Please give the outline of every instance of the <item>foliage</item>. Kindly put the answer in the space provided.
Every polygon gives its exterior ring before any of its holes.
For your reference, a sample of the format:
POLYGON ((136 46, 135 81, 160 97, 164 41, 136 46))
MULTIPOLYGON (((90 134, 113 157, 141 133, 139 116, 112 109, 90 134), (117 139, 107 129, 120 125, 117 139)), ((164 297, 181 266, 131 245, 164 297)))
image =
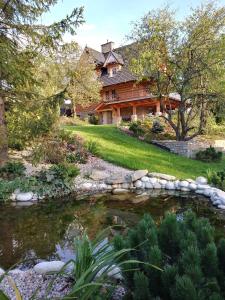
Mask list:
POLYGON ((159 120, 155 120, 153 123, 153 125, 151 131, 154 133, 160 133, 164 131, 164 128, 162 124, 161 124, 159 120))
MULTIPOLYGON (((108 275, 111 271, 114 275, 118 275, 119 269, 122 263, 121 261, 124 256, 132 250, 130 249, 123 249, 116 251, 108 241, 106 235, 108 228, 107 230, 100 232, 94 240, 90 240, 85 232, 82 237, 75 238, 75 246, 76 260, 72 261, 74 266, 72 275, 75 282, 70 293, 63 299, 69 299, 74 298, 82 300, 109 299, 115 287, 112 279, 108 275), (105 289, 102 289, 103 285, 105 289)), ((129 261, 130 264, 134 264, 138 262, 134 260, 133 261, 129 261)))
POLYGON ((26 169, 23 163, 18 161, 9 161, 2 167, 0 167, 0 177, 7 178, 11 178, 20 176, 24 175, 26 169))
POLYGON ((99 120, 98 116, 94 115, 89 116, 89 120, 88 118, 90 124, 94 125, 98 125, 99 124, 99 120))
POLYGON ((87 151, 93 155, 98 156, 100 152, 100 148, 99 143, 93 140, 89 140, 85 143, 85 147, 87 151))
POLYGON ((219 6, 214 2, 207 2, 192 10, 190 15, 182 21, 177 20, 175 12, 167 6, 161 9, 151 11, 144 16, 140 21, 135 23, 129 38, 134 41, 129 51, 130 68, 138 77, 140 81, 144 79, 150 81, 149 91, 160 100, 161 110, 164 112, 161 117, 165 119, 174 131, 176 135, 177 140, 189 140, 204 132, 210 112, 213 111, 216 115, 219 106, 224 106, 225 90, 224 86, 225 78, 225 69, 224 65, 225 57, 225 41, 223 32, 225 27, 225 6, 219 6), (178 107, 174 112, 172 96, 178 94, 180 99, 178 107), (197 123, 193 125, 193 119, 198 119, 197 123), (173 121, 174 114, 178 117, 173 121))
POLYGON ((199 160, 206 162, 218 162, 222 160, 222 156, 223 156, 222 152, 218 151, 216 151, 214 147, 210 146, 210 147, 204 150, 201 150, 196 153, 196 159, 199 160))
POLYGON ((86 126, 66 127, 67 130, 75 133, 87 140, 91 139, 99 143, 101 150, 100 157, 107 161, 133 170, 142 169, 147 169, 153 172, 159 172, 173 175, 179 178, 192 178, 194 179, 198 176, 205 176, 207 169, 211 168, 212 170, 219 171, 225 168, 225 159, 218 163, 207 163, 187 158, 171 153, 153 145, 148 144, 128 135, 124 134, 113 125, 86 126))
POLYGON ((33 192, 37 191, 38 187, 38 182, 36 178, 34 177, 24 177, 21 179, 20 177, 16 177, 16 178, 12 180, 8 180, 0 179, 0 201, 8 201, 11 195, 15 190, 19 190, 25 192, 33 191, 33 192))
POLYGON ((225 190, 225 169, 222 171, 214 171, 210 169, 207 171, 207 175, 208 181, 217 187, 223 190, 225 190))
POLYGON ((130 129, 134 134, 134 135, 138 137, 138 136, 142 136, 144 135, 144 131, 142 127, 141 126, 141 121, 134 121, 133 123, 132 121, 129 127, 129 131, 130 129))
MULTIPOLYGON (((123 274, 131 291, 134 299, 169 299, 173 300, 182 299, 224 299, 225 291, 224 281, 225 277, 224 262, 224 253, 222 253, 225 247, 225 239, 221 239, 217 247, 215 243, 214 234, 214 228, 210 225, 208 220, 203 218, 196 218, 196 215, 189 210, 178 219, 175 214, 167 214, 158 227, 149 214, 145 215, 135 228, 129 230, 126 236, 116 236, 114 242, 115 248, 118 250, 131 247, 136 251, 129 252, 125 259, 137 260, 155 265, 163 269, 163 273, 154 268, 148 269, 145 265, 137 264, 139 271, 134 270, 128 273, 124 272, 123 274), (139 297, 143 294, 143 298, 139 297)), ((126 270, 130 265, 124 264, 122 269, 126 270)))

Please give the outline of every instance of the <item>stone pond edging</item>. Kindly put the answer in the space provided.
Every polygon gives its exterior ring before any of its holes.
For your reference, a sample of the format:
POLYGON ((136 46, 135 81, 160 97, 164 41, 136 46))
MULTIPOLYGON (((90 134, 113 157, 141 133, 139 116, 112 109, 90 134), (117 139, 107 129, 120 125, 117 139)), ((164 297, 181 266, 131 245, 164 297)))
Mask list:
MULTIPOLYGON (((123 194, 137 190, 141 191, 154 189, 158 190, 162 189, 167 190, 175 190, 183 192, 193 192, 204 196, 210 199, 213 205, 221 209, 225 209, 225 192, 208 184, 206 177, 197 177, 196 180, 190 179, 179 180, 174 176, 160 173, 150 172, 147 170, 136 170, 125 175, 117 174, 113 174, 109 175, 107 172, 99 170, 94 170, 90 176, 89 181, 81 183, 73 187, 73 192, 80 194, 86 193, 89 194, 99 192, 110 192, 115 195, 123 194)), ((31 192, 23 193, 16 191, 11 195, 11 200, 14 201, 23 203, 24 202, 31 203, 41 199, 35 194, 31 192)))

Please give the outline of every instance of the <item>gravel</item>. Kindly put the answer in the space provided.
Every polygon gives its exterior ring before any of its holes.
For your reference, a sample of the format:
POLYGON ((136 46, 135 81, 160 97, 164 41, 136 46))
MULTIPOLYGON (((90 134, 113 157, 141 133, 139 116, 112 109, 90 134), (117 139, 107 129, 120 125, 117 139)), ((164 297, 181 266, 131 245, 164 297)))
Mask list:
POLYGON ((43 276, 38 274, 32 269, 25 271, 16 270, 18 271, 13 272, 6 276, 0 284, 0 289, 4 290, 4 293, 8 295, 11 300, 16 300, 15 292, 12 287, 9 280, 9 276, 13 279, 17 287, 21 294, 23 300, 29 300, 32 296, 37 291, 35 299, 54 299, 58 298, 61 299, 70 291, 71 282, 69 279, 62 276, 57 276, 57 278, 53 275, 47 275, 43 276), (54 282, 52 286, 49 291, 49 288, 52 282, 54 282))

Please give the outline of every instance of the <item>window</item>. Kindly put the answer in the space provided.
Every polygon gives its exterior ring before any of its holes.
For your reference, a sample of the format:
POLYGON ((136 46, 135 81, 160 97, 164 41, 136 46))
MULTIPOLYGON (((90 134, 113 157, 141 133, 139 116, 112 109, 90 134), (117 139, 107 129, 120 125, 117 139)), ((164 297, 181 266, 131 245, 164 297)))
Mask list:
POLYGON ((106 90, 105 95, 106 100, 109 100, 109 91, 107 91, 106 90))
POLYGON ((116 75, 117 71, 117 68, 115 67, 113 68, 112 69, 112 74, 115 75, 116 75))
POLYGON ((114 90, 112 90, 112 98, 113 100, 116 99, 116 91, 114 90))

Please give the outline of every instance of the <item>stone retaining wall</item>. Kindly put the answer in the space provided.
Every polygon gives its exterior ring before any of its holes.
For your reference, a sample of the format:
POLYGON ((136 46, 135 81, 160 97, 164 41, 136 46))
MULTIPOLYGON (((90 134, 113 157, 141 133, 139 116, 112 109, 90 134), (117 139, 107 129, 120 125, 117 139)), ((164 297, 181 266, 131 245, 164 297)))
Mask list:
POLYGON ((196 154, 199 150, 203 150, 209 147, 210 146, 214 147, 217 151, 221 151, 225 153, 225 140, 221 140, 209 141, 211 140, 204 141, 194 140, 188 141, 184 141, 164 140, 153 140, 152 143, 158 146, 168 150, 171 152, 184 156, 191 158, 195 158, 196 154))

